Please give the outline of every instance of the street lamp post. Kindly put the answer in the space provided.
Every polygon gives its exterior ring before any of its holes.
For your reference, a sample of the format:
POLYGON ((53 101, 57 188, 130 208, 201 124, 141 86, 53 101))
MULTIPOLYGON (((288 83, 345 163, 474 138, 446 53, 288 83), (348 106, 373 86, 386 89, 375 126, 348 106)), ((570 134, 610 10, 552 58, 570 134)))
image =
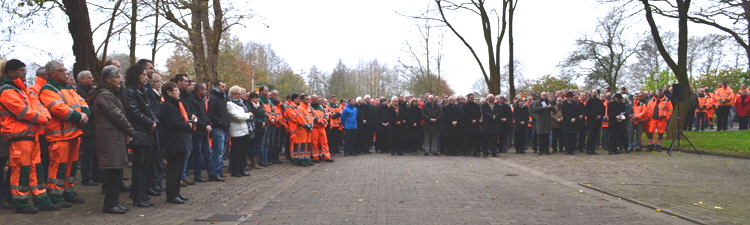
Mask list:
POLYGON ((655 87, 653 91, 654 91, 655 93, 658 88, 658 83, 660 78, 660 74, 659 73, 655 73, 657 74, 654 74, 655 87))

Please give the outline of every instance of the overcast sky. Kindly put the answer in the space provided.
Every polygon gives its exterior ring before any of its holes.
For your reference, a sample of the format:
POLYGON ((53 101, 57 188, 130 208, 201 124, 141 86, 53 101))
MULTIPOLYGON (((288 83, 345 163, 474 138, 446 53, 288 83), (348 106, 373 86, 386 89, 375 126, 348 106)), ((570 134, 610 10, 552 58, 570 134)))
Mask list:
MULTIPOLYGON (((238 36, 243 41, 252 41, 268 44, 297 71, 307 71, 314 65, 329 73, 340 58, 348 65, 354 66, 361 60, 377 59, 381 62, 395 65, 398 58, 407 58, 405 41, 415 42, 419 37, 414 31, 416 21, 397 14, 416 15, 425 10, 430 0, 391 0, 369 1, 335 0, 307 1, 303 0, 283 1, 247 0, 243 2, 233 2, 240 8, 250 7, 257 16, 232 29, 232 35, 238 36)), ((597 18, 605 15, 611 6, 591 0, 535 0, 520 2, 516 11, 514 35, 515 41, 515 58, 522 63, 522 72, 526 78, 533 78, 548 74, 558 74, 557 66, 574 48, 575 39, 594 32, 597 18)), ((21 58, 42 64, 51 58, 62 58, 70 69, 75 61, 70 48, 72 41, 66 29, 67 21, 63 17, 52 21, 54 28, 40 28, 19 38, 39 49, 14 48, 9 58, 21 58), (52 54, 40 54, 38 49, 48 50, 52 54)), ((469 93, 473 82, 482 77, 481 71, 469 51, 454 34, 446 30, 443 49, 444 54, 442 74, 457 93, 469 93)), ((449 13, 448 18, 458 30, 474 47, 478 52, 480 59, 485 60, 483 40, 478 16, 468 13, 449 13)), ((165 61, 172 52, 171 46, 166 46, 156 56, 156 67, 165 70, 165 61)), ((628 33, 634 36, 648 34, 645 22, 636 22, 628 33)), ((137 50, 138 58, 150 58, 150 46, 139 45, 137 50)), ((701 35, 712 30, 696 25, 691 25, 690 35, 701 35)), ((504 65, 508 62, 507 41, 503 41, 501 60, 504 65)), ((110 52, 128 53, 127 44, 116 44, 110 52)), ((669 20, 661 25, 667 29, 675 30, 677 22, 669 20)), ((95 44, 104 38, 95 36, 95 44)), ((118 43, 126 43, 123 39, 118 43)))

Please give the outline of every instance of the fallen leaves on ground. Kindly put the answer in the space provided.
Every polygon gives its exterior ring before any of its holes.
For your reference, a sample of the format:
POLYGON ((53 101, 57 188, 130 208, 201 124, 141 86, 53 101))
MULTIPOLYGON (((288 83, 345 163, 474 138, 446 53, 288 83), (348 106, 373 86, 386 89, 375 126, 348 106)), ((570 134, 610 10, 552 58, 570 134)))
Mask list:
POLYGON ((655 212, 662 212, 662 210, 660 209, 656 209, 655 212))

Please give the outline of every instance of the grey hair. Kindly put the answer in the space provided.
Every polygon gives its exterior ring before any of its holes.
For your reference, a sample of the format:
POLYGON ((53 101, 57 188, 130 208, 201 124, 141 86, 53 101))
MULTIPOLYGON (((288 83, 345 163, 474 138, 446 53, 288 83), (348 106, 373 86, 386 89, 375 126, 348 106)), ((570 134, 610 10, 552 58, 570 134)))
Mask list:
POLYGON ((63 66, 65 65, 60 61, 58 60, 52 60, 46 64, 44 68, 48 74, 52 71, 56 70, 56 69, 58 65, 63 66))
POLYGON ((398 100, 398 97, 394 97, 396 96, 392 97, 390 101, 398 100))
MULTIPOLYGON (((101 75, 101 81, 104 82, 105 82, 121 72, 121 69, 118 67, 114 65, 108 65, 103 68, 101 75)), ((90 72, 88 71, 82 71, 82 72, 78 74, 78 79, 80 80, 82 73, 87 72, 90 74, 90 72)))
POLYGON ((36 70, 36 75, 39 76, 41 74, 47 74, 47 69, 46 71, 45 67, 41 67, 36 70))
POLYGON ((91 75, 92 74, 91 72, 87 70, 84 70, 78 73, 76 78, 79 83, 83 77, 87 75, 91 75))

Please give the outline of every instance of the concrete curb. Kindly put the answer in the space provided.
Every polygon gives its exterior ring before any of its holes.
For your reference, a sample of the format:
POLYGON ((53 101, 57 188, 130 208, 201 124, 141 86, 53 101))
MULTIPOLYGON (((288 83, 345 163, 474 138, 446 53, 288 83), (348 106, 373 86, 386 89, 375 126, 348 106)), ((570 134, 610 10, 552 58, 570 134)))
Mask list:
MULTIPOLYGON (((701 155, 717 156, 722 157, 728 158, 745 159, 750 159, 750 155, 737 155, 721 153, 706 151, 705 151, 698 149, 701 155)), ((678 152, 684 153, 697 154, 692 148, 681 148, 678 152)), ((669 148, 664 148, 664 145, 662 148, 662 152, 667 151, 668 153, 669 148)))
MULTIPOLYGON (((627 201, 650 208, 655 210, 660 208, 638 201, 638 200, 628 198, 613 194, 609 192, 591 186, 585 185, 587 184, 578 183, 578 185, 606 194, 612 196, 614 196, 627 201)), ((698 224, 704 225, 707 223, 702 221, 685 216, 680 214, 663 209, 661 209, 661 212, 664 213, 683 219, 698 224)))

